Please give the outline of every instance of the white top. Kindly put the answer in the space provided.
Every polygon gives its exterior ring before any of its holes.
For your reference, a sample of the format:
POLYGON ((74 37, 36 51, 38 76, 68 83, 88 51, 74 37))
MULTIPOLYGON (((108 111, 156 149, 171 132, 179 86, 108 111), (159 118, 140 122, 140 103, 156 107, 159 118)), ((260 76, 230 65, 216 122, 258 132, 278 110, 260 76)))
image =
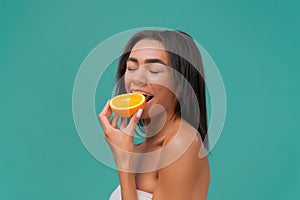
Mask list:
MULTIPOLYGON (((153 194, 140 190, 137 189, 137 192, 138 200, 151 200, 153 195, 153 194)), ((110 200, 122 200, 121 193, 121 188, 119 184, 118 187, 114 190, 109 199, 110 200)))

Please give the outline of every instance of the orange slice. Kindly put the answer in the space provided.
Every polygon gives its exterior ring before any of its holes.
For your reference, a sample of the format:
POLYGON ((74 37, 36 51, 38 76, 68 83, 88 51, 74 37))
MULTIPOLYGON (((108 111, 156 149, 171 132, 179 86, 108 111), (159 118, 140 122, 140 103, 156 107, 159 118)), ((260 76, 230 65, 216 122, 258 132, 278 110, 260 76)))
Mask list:
POLYGON ((143 109, 145 105, 146 101, 146 99, 144 95, 137 93, 126 93, 128 94, 124 94, 113 97, 110 101, 110 106, 112 110, 115 114, 120 116, 123 117, 130 117, 137 112, 140 108, 143 109))

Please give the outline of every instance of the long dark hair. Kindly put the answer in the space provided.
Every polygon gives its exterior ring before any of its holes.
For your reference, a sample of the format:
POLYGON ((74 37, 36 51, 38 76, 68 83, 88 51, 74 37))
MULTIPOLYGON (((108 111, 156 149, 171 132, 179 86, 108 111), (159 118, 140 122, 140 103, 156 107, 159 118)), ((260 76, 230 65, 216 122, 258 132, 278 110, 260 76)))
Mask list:
MULTIPOLYGON (((186 81, 179 77, 175 77, 174 78, 180 82, 181 91, 175 111, 176 114, 184 119, 194 127, 200 134, 205 147, 208 148, 207 125, 207 119, 206 98, 204 69, 200 52, 191 36, 183 32, 179 31, 163 30, 165 31, 155 30, 144 30, 133 35, 126 45, 122 55, 121 56, 119 62, 117 74, 117 80, 116 93, 119 94, 126 93, 124 82, 124 76, 126 69, 126 63, 131 51, 137 42, 143 39, 157 40, 163 44, 168 52, 172 68, 179 72, 186 81), (193 93, 186 89, 189 85, 193 91, 193 93)), ((176 74, 172 74, 176 76, 176 74)))

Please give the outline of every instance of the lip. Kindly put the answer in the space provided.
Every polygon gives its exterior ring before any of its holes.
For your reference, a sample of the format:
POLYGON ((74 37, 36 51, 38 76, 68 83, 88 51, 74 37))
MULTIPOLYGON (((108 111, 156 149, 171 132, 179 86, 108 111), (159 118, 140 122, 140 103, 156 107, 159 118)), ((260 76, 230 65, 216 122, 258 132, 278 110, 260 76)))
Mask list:
POLYGON ((133 93, 139 93, 145 96, 146 98, 146 103, 150 102, 154 97, 155 96, 150 93, 150 92, 143 90, 139 89, 135 89, 130 91, 133 93), (150 100, 148 99, 151 98, 150 100))
POLYGON ((145 107, 149 105, 150 103, 151 105, 152 100, 153 102, 154 96, 152 99, 146 102, 145 107))
POLYGON ((152 93, 144 90, 138 89, 134 89, 130 91, 132 92, 130 93, 143 93, 149 96, 154 96, 152 93))

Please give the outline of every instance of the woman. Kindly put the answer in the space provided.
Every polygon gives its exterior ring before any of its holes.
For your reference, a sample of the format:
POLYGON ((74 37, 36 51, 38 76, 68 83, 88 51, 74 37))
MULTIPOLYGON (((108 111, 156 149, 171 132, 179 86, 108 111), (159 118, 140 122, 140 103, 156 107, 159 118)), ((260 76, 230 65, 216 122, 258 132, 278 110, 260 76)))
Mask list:
POLYGON ((120 59, 117 74, 117 94, 136 92, 144 94, 147 100, 144 110, 140 110, 129 119, 122 118, 119 124, 119 116, 113 116, 108 102, 98 116, 104 131, 105 137, 113 153, 118 169, 120 184, 112 194, 110 199, 134 200, 139 199, 168 200, 193 200, 206 199, 210 178, 209 165, 205 150, 208 146, 204 72, 200 53, 192 38, 183 32, 175 31, 168 31, 147 30, 135 34, 128 42, 120 59), (137 126, 141 127, 145 134, 145 140, 138 145, 134 144, 133 136, 137 126))

